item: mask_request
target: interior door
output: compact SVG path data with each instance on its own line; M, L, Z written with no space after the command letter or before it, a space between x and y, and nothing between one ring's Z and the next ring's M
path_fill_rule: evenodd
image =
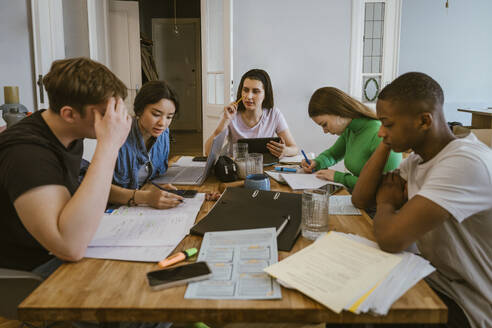
M232 24L233 17L232 13L233 5L233 0L201 0L202 66L202 90L203 144L213 132L221 118L224 105L230 102L232 98L233 87L232 82Z
M139 17L138 2L134 1L117 1L111 0L109 8L109 35L110 45L109 49L110 63L109 67L125 84L128 89L128 96L124 102L130 112L133 113L133 103L137 92L141 85L141 68L140 45Z
M153 53L159 78L168 82L177 91L180 106L180 110L177 116L173 121L171 127L174 130L191 130L200 131L202 123L201 120L200 59L200 30L199 19L177 19L176 24L177 34L175 28L174 19L169 19L153 18L152 23Z
M31 0L32 29L34 60L35 81L37 85L36 90L36 98L35 105L37 110L49 107L47 92L42 84L42 78L49 72L51 65L54 60L65 58L63 19L63 9L61 0Z

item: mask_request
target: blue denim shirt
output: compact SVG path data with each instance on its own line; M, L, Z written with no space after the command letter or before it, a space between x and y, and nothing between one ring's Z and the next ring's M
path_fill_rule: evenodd
M167 171L168 165L168 159L170 146L169 133L169 129L166 129L156 140L148 153L145 144L137 123L137 119L133 119L131 130L123 146L120 148L113 176L113 184L129 189L135 189L139 188L138 183L138 172L141 167L151 161L151 173L148 180L150 180L157 176L162 175Z

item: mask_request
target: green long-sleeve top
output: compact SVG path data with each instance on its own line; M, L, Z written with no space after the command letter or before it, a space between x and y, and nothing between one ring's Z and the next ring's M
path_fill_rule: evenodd
M382 140L377 134L381 123L377 120L365 118L359 118L351 120L351 122L337 140L333 146L320 154L315 160L317 163L317 170L329 168L343 159L345 167L351 173L335 171L334 177L334 181L343 184L350 189L353 189L363 167ZM399 165L402 159L402 154L391 151L383 172L390 171L396 169Z

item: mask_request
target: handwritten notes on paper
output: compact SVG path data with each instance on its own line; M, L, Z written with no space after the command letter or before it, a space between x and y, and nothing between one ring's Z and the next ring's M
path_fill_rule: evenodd
M168 255L189 232L195 221L197 215L205 198L205 194L199 193L193 198L186 199L184 203L172 209L160 210L142 206L132 207L123 206L104 216L86 252L86 257L141 261L157 261Z

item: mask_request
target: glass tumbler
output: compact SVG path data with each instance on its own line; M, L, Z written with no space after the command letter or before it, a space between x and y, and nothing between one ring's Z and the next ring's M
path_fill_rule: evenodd
M236 161L238 159L247 157L248 153L248 144L246 143L234 143L233 146L233 151L232 155L234 160Z
M247 158L245 157L241 158L234 159L237 166L238 170L238 177L241 179L246 179L247 173L247 168L246 170L247 162Z
M246 175L253 174L262 174L263 172L263 154L259 153L250 153L246 158Z
M302 236L310 240L314 240L324 233L328 232L329 215L328 211L329 203L329 195L328 191L321 189L316 189L312 190L304 190L302 196L302 215L301 226Z

